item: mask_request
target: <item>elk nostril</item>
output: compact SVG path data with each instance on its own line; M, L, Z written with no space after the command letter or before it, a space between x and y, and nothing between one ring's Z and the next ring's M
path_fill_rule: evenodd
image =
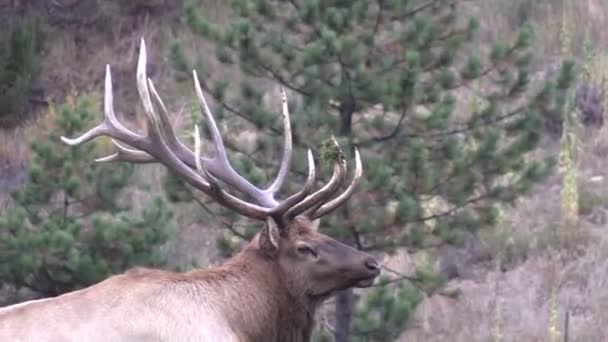
M365 261L365 265L369 271L377 271L380 267L376 260L371 258Z

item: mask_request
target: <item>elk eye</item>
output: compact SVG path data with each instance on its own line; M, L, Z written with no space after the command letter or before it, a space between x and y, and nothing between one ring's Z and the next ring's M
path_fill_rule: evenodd
M304 244L297 246L297 252L300 254L309 254L315 257L319 256L318 255L316 251L309 246Z

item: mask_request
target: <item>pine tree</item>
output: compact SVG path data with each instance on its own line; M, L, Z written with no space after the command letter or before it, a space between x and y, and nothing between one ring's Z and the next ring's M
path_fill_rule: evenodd
M412 251L460 243L469 235L496 222L502 204L510 204L550 173L555 163L553 159L532 159L529 154L537 148L542 133L543 113L559 113L563 107L555 94L564 94L572 80L572 63L566 63L557 80L551 79L536 89L530 90L530 68L534 51L532 26L524 26L513 40L499 39L484 51L474 39L479 27L478 19L461 14L459 1L357 0L296 0L283 2L234 0L229 3L233 16L221 23L202 16L193 1L186 6L184 20L194 33L215 44L215 58L223 71L212 70L214 64L201 58L193 64L177 42L169 52L176 70L186 73L194 66L208 75L202 86L215 98L220 115L232 115L245 125L273 128L261 134L258 149L239 156L241 170L250 171L253 177L263 178L265 174L251 166L251 160L272 162L265 151L276 150L280 142L280 121L266 104L261 79L271 80L290 90L294 138L300 157L294 168L304 174L303 147L309 147L318 152L333 133L348 154L357 145L362 151L365 173L364 182L357 195L342 210L323 221L322 226L326 232L362 250L390 252L403 246ZM402 290L381 291L354 309L352 292L339 293L336 303L334 339L340 342L348 340L351 329L360 341L384 341L399 334L417 301L417 295L409 290L393 299L389 298ZM427 272L420 272L414 280L418 289L436 289L441 280ZM224 70L236 66L245 77L233 85ZM474 104L467 103L466 96L473 81L475 85ZM377 304L386 300L399 309L383 311ZM385 334L379 337L363 335L371 329Z
M121 164L99 164L91 161L91 156L99 155L103 146L95 144L67 148L59 139L61 135L72 136L88 127L100 117L101 113L93 109L93 103L89 97L81 97L74 101L70 100L56 112L52 111L48 116L52 122L44 135L31 143L32 155L27 185L12 194L12 206L0 215L0 286L31 289L43 296L53 296L95 283L133 266L160 266L163 261L159 253L159 246L167 240L171 229L172 213L160 197L153 198L140 210L130 210L133 203L125 203L118 198L134 172L132 166Z

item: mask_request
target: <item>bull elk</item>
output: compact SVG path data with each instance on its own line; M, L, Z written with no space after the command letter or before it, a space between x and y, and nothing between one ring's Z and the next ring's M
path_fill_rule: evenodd
M0 341L223 341L269 341L286 342L309 341L314 322L314 314L320 303L337 291L353 287L369 287L380 272L379 264L370 256L319 233L312 222L343 204L352 194L362 174L360 155L356 149L354 177L343 192L339 193L346 179L346 163L342 157L334 162L332 178L314 193L315 166L312 152L308 150L308 178L300 190L280 200L277 195L288 174L292 156L292 142L289 114L285 92L281 89L284 136L284 150L277 176L267 188L259 188L238 174L230 163L217 125L204 97L195 70L193 76L197 98L207 121L214 149L210 156L202 156L200 135L196 126L194 152L180 141L169 121L167 111L152 82L146 75L146 57L145 44L142 38L137 71L137 87L146 117L147 134L143 135L129 130L118 121L114 113L112 84L110 68L106 66L104 113L103 122L75 139L61 138L66 144L76 146L100 136L111 136L117 148L117 153L97 160L101 162L161 163L190 185L226 207L244 216L264 222L262 229L239 253L217 268L179 273L139 268L112 277L92 286L53 298L30 301L0 309ZM243 194L248 200L241 199L223 189L221 183Z

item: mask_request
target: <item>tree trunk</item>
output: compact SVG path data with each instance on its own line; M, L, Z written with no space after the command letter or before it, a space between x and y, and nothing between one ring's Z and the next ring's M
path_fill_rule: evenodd
M352 117L355 110L355 105L351 99L345 99L340 105L339 109L340 119L339 136L351 137L352 132Z
M335 317L335 329L334 336L335 342L348 342L350 339L350 327L352 319L353 307L353 289L348 289L337 294L336 298Z
M352 319L354 299L353 294L353 288L340 292L336 295L335 318L335 329L334 336L335 342L348 342L350 339L350 330ZM347 97L342 99L339 109L340 119L339 136L343 136L350 137L352 133L352 117L355 111L355 104L352 97ZM352 246L352 241L342 241ZM347 217L349 215L345 213Z

